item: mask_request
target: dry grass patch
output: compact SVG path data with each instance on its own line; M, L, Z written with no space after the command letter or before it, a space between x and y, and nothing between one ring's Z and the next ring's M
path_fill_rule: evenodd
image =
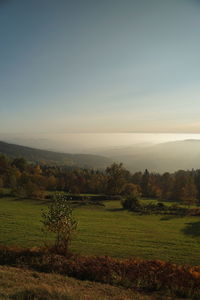
M86 281L82 281L67 277L55 274L50 274L35 272L23 269L4 266L0 268L0 299L3 300L11 299L20 300L86 300L104 299L125 300L131 299L138 300L144 300L161 299L161 296L155 296L145 295L121 288L108 285ZM163 298L167 300L172 298Z

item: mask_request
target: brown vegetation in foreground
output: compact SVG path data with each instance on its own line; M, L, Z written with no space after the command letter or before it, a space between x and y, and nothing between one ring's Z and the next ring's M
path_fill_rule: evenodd
M71 255L65 256L58 255L49 250L39 249L24 249L16 248L0 247L0 264L21 267L25 267L37 271L51 273L57 273L77 278L77 279L86 280L121 286L139 291L151 292L158 291L166 292L165 294L196 299L200 299L200 266L193 267L187 266L181 266L157 260L150 261L132 258L122 260L109 257L105 257L89 256L87 257Z
M140 294L129 289L127 290L121 287L115 287L110 285L86 281L82 281L57 274L47 274L25 269L4 266L0 268L0 299L5 300L11 299L20 300L70 300L101 300L99 299L108 300L150 300L157 299L157 295L153 297L149 295ZM160 300L160 295L158 295Z

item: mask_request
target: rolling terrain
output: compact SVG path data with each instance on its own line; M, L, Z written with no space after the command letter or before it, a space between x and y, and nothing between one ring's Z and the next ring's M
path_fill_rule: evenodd
M122 162L126 168L132 172L143 171L147 169L152 172L174 172L181 169L186 170L196 169L200 168L200 140L191 140L187 140L155 144L136 145L125 147L119 147L107 149L105 148L93 151L91 150L90 154L72 154L39 149L3 142L0 141L0 153L13 157L22 157L31 162L38 162L53 165L61 165L85 168L97 168L102 169L110 165L113 161L118 162Z
M58 165L62 165L75 167L90 168L104 168L111 163L111 160L103 156L98 155L84 154L73 154L56 152L38 149L22 146L14 144L7 143L0 141L0 153L8 156L13 158L18 157L22 157L31 162L37 162L54 165L54 164Z

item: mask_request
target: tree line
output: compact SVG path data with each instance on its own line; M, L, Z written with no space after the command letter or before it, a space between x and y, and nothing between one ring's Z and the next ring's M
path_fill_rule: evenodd
M7 188L11 189L13 195L21 197L30 197L43 198L46 190L53 191L64 191L71 194L92 194L115 195L126 195L135 193L140 193L142 197L150 198L154 198L162 200L175 200L187 204L200 203L200 170L180 170L174 173L170 173L166 172L162 174L147 171L132 173L124 168L123 164L114 163L103 170L72 168L64 166L54 166L35 164L30 163L23 158L16 158L12 159L4 155L0 155L0 188Z

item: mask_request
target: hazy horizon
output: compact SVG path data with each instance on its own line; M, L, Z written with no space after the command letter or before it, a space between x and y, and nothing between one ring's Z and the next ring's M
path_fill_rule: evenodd
M91 133L71 133L65 134L46 134L26 135L22 134L20 135L10 134L4 135L0 134L0 140L3 141L17 144L31 147L41 149L63 152L70 153L88 153L92 154L99 153L97 154L103 153L108 150L119 149L117 150L123 149L129 147L146 147L151 146L162 143L177 141L181 141L190 139L195 140L200 140L200 134L190 134L158 133Z

